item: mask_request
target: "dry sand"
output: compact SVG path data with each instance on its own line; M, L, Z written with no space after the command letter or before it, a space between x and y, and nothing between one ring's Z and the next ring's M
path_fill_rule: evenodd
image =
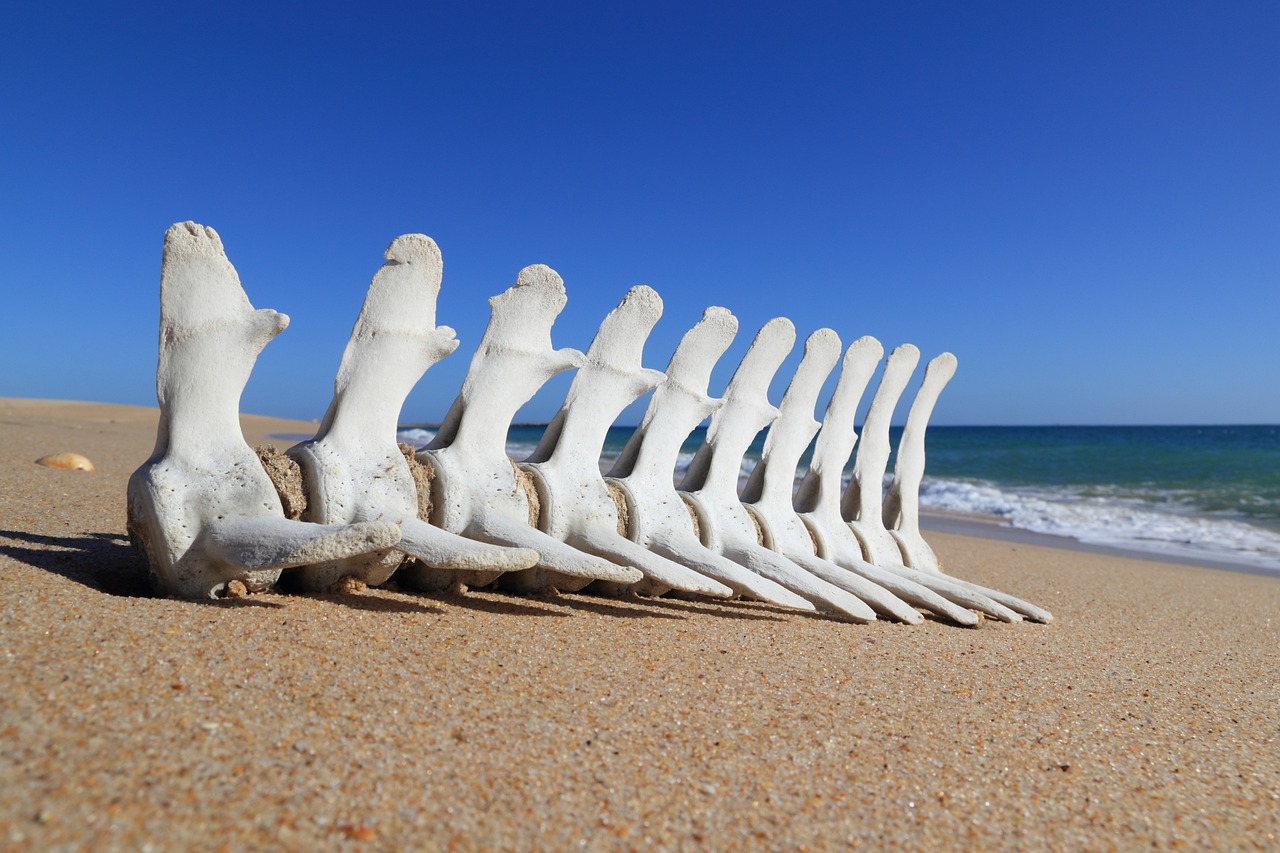
M127 475L151 452L154 409L0 399L0 848L19 850L358 849L715 849L974 848L1031 849L1280 848L1280 692L1277 681L1280 580L945 534L930 537L952 573L1030 598L1057 614L1051 625L852 624L754 604L477 593L429 596L381 590L345 595L257 595L244 600L201 603L150 598L123 532ZM99 470L83 473L37 467L32 460L59 450L85 453ZM311 432L307 424L245 417L251 444L272 432Z

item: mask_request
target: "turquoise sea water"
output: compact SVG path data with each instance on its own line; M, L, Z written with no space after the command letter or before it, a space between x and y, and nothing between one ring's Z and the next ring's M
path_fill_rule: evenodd
M921 498L923 508L991 515L1016 528L1071 537L1087 543L1129 548L1157 555L1209 560L1280 571L1280 426L1033 427L936 427L927 430L927 463ZM508 453L517 460L531 453L543 430L538 426L516 426L508 434ZM631 434L631 427L612 428L601 459L606 469ZM404 427L401 438L421 445L433 434L429 427ZM762 432L743 461L744 477L757 463L764 438ZM704 434L700 428L686 443L679 468L687 465Z

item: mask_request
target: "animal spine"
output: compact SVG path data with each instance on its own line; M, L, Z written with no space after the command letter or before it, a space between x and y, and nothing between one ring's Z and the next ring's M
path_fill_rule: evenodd
M287 571L303 589L321 589L352 579L375 586L393 577L420 588L500 583L519 592L544 588L751 598L867 622L881 615L916 624L922 608L962 625L977 624L976 610L1007 621L1053 618L1034 604L944 575L918 528L918 493L924 469L924 433L936 399L956 368L947 353L932 361L909 415L888 497L881 500L881 484L890 450L888 420L920 356L910 344L891 353L859 440L853 429L853 410L884 350L870 337L850 345L822 424L812 419L818 391L840 355L840 339L826 328L813 334L779 408L767 400L768 383L796 341L791 321L779 317L762 327L719 401L706 394L710 372L737 332L737 320L724 308L710 308L684 336L664 373L642 366L643 344L662 313L662 301L650 287L635 287L605 319L586 353L551 346L551 328L568 301L561 277L544 265L525 267L512 287L490 300L491 317L458 396L430 444L408 460L396 445L395 430L403 400L428 367L457 348L452 328L434 325L443 264L437 246L425 235L398 236L373 280L339 366L333 402L315 437L288 450L302 477L301 519L286 518L269 476L238 432L238 399L259 350L289 322L281 313L253 310L214 230L183 222L167 232L162 270L160 356L157 379L161 418L155 454L130 478L130 532L162 593L190 597L224 595L233 581L250 591L271 586ZM505 455L505 435L515 413L551 376L574 367L579 371L536 452L518 465ZM643 421L605 479L597 462L607 430L626 405L653 391ZM708 433L678 489L673 484L676 457L686 436L709 415ZM745 452L759 430L772 425L761 460L739 497L738 473ZM813 461L794 497L792 492L802 451L817 433ZM841 473L856 445L855 476L841 497Z

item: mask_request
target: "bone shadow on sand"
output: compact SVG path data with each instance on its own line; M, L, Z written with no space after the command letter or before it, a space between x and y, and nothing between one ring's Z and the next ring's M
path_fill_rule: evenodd
M817 619L821 621L846 623L851 621L842 618L835 614L819 611L804 611L761 602L736 599L721 599L675 596L665 596L654 598L640 598L646 607L651 606L668 608L696 614L713 615L719 618L724 618L757 621L784 622L799 618Z
M504 615L524 615L570 617L577 611L613 618L631 618L686 619L684 615L656 611L647 604L653 599L646 599L633 606L630 599L617 599L580 593L540 592L525 594L485 587L463 593L452 591L416 594L444 604Z
M157 598L150 585L145 561L139 557L123 534L91 532L75 536L52 536L12 530L0 530L0 537L31 543L34 548L0 543L0 553L26 564L60 576L100 593L116 597L152 599ZM248 606L279 608L285 605L251 598L240 599L192 600L183 603L213 605L225 607Z
M443 615L447 612L444 608L421 603L415 600L405 600L403 592L394 595L377 593L385 592L374 587L367 592L290 594L288 597L323 601L331 604L374 613L394 613L436 615Z
M118 597L139 598L152 598L145 564L129 544L126 537L118 533L87 532L76 535L54 536L11 530L0 530L0 537L19 542L30 543L33 547L11 544L0 544L0 553L26 564L55 574L99 592Z
M691 614L708 614L753 621L781 621L802 617L832 621L830 614L795 611L758 603L716 599L690 600L668 597L613 598L582 593L526 596L485 588L472 593L424 593L390 590L435 604L419 604L396 597L372 595L320 593L307 595L333 604L373 612L443 614L449 606L502 615L569 617L576 611L614 618L688 619ZM30 543L33 547L0 543L0 553L23 563L53 573L103 594L127 598L155 598L147 578L146 567L122 534L93 532L67 536L52 536L12 530L0 530L0 537ZM287 603L254 597L200 601L193 602L224 607L287 607Z

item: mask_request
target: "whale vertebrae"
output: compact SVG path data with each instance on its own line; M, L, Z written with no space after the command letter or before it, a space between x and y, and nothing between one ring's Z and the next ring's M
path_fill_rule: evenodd
M858 435L854 413L885 351L875 339L863 336L843 350L835 331L821 328L807 338L799 365L778 407L767 398L769 384L796 341L793 323L778 317L761 327L720 399L708 395L709 374L738 332L731 312L714 306L683 336L664 372L642 366L642 346L662 313L662 300L649 286L634 287L604 319L587 351L553 348L550 329L567 302L562 278L543 264L525 267L508 290L490 299L491 316L460 391L430 444L418 452L396 442L403 400L429 366L457 349L454 330L435 323L443 260L434 240L416 233L395 238L370 286L338 368L333 400L315 436L279 454L247 447L238 423L239 398L258 354L289 322L285 314L252 308L214 230L187 221L167 230L163 252L157 391L161 414L155 451L128 482L129 531L160 593L185 597L217 597L266 589L283 577L303 591L388 582L426 590L496 584L505 589L741 597L863 622L882 617L918 624L924 611L963 626L981 619L1050 621L1050 613L1024 600L947 575L919 529L919 491L925 463L924 434L935 402L957 366L948 352L930 360L903 429L888 494L882 487L891 450L889 419L921 356L909 343L890 352ZM552 375L577 369L565 399L532 455L517 463L505 455L506 432L516 412ZM646 413L609 473L602 475L598 464L608 429L627 406L652 391ZM681 444L709 417L705 438L678 486L674 480ZM754 437L769 426L760 462L740 489L740 465ZM820 388L839 360L841 373L821 423L814 418ZM811 462L796 487L802 455L816 434ZM852 457L855 471L846 487L842 473Z

